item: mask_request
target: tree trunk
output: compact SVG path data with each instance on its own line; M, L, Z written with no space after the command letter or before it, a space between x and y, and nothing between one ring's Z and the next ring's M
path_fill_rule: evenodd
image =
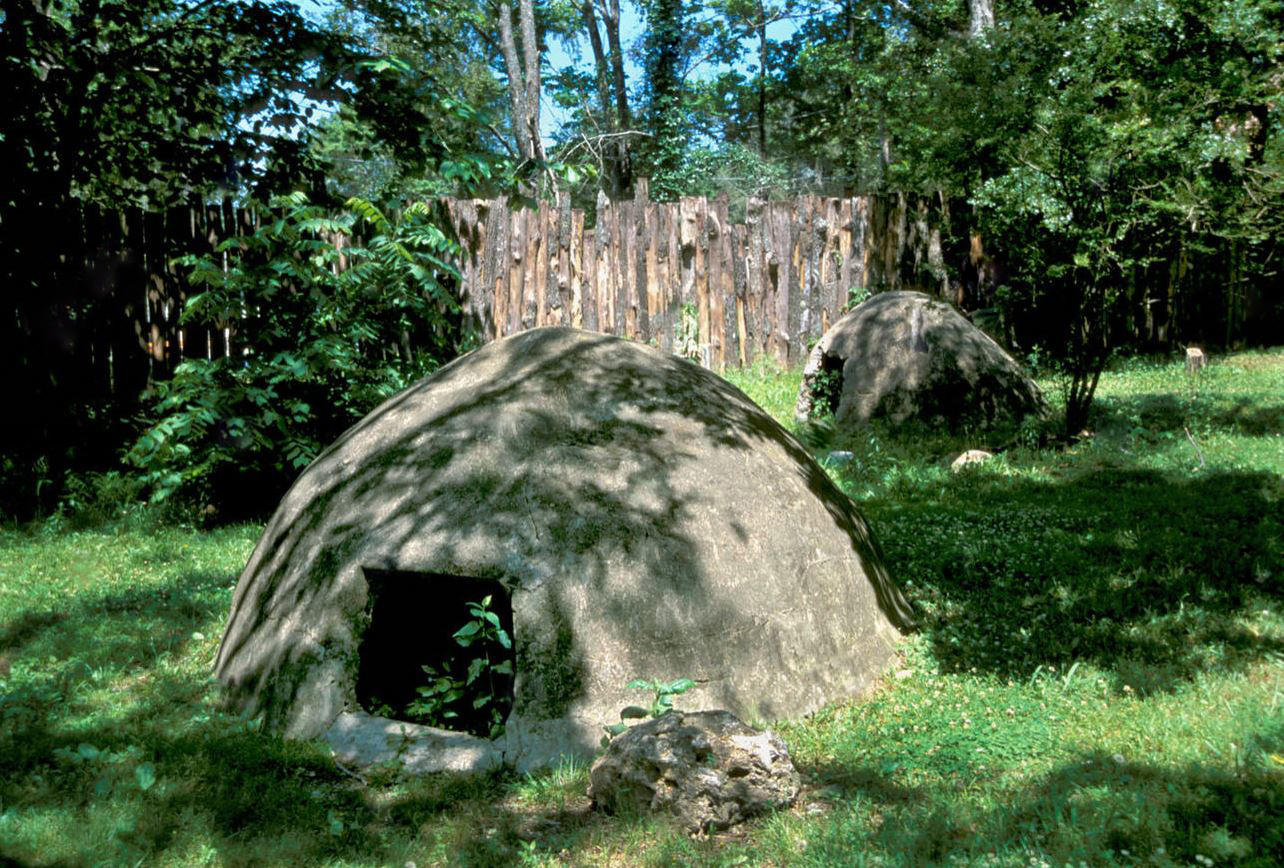
M523 47L526 96L525 103L526 114L525 119L531 140L531 148L533 157L542 164L546 159L540 127L540 105L541 89L539 49L534 21L533 0L519 0L519 10Z
M602 15L606 28L610 54L604 49L593 0L583 0L582 11L594 57L600 106L607 133L625 132L631 124L624 79L624 72L620 49L618 3L613 1L611 9L604 9ZM628 140L617 136L602 148L603 174L612 199L622 198L631 184Z
M533 159L533 152L527 122L527 111L525 103L525 80L519 65L513 31L511 6L506 0L499 5L498 16L502 50L508 82L512 125L518 152L523 160Z
M630 109L628 103L623 55L620 39L620 9L619 0L610 0L609 14L605 16L608 43L610 51L617 115L617 119L620 129L627 129L632 123Z
M512 24L512 9L508 0L502 0L498 12L501 46L507 76L514 134L522 161L540 166L546 161L540 126L540 57L535 28L532 0L518 0L523 62L519 63L517 46ZM537 187L537 182L526 192L533 193Z
M612 114L612 97L609 79L610 72L595 13L592 0L584 0L581 9L594 57L596 80L601 111L604 117L610 118ZM612 128L614 124L608 124L608 129Z
M627 131L633 126L627 92L623 53L620 38L620 9L619 0L610 0L609 6L604 15L612 76L612 84L615 100L615 132ZM632 170L629 141L622 137L614 141L615 183L619 191L617 195L622 197L632 185Z
M994 25L995 20L993 0L970 0L970 16L969 37L975 38Z
M766 89L767 67L767 43L766 12L764 0L759 0L757 7L758 14L757 31L759 42L759 64L757 89L758 115L758 150L760 156L766 156L766 112L767 98Z

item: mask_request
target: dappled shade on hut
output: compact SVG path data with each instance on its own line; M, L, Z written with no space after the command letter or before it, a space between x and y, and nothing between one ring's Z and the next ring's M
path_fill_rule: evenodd
M632 678L696 679L683 707L728 709L750 720L797 716L863 691L886 665L910 610L887 574L865 521L794 438L732 385L683 359L625 340L564 328L545 328L494 342L449 365L384 403L341 437L301 475L273 515L240 579L215 667L233 702L250 713L263 713L270 729L303 738L323 735L341 713L361 710L371 691L406 691L360 660L374 648L390 669L414 677L426 647L441 647L441 631L456 629L433 606L489 594L512 631L515 668L506 732L498 744L506 762L528 769L566 753L589 753L622 708L643 698L625 687ZM396 629L396 638L369 636L378 629Z
M993 340L946 303L919 292L885 292L869 298L837 321L814 347L805 369L795 413L799 423L831 414L838 430L848 432L875 419L894 427L913 425L957 431L985 431L1015 427L1028 416L1043 414L1047 407L1040 391L1012 357Z

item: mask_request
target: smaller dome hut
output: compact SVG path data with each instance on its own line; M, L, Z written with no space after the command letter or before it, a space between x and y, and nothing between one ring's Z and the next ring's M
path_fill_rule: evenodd
M838 431L850 431L875 419L895 427L914 423L934 429L984 431L1017 426L1028 415L1047 412L1042 393L1008 352L949 305L920 292L901 291L876 294L838 320L814 347L806 365L794 415L801 424L820 414L831 414Z

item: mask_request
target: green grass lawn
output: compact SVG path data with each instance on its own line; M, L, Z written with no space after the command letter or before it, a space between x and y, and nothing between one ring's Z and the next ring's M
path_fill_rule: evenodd
M39 864L674 864L1276 865L1284 845L1284 352L1225 356L1193 382L1177 363L1130 362L1103 376L1092 436L1060 451L1019 445L982 465L951 475L947 463L963 447L995 444L935 438L903 443L872 432L846 444L854 459L830 473L860 503L921 620L898 661L871 697L778 725L807 783L798 806L720 837L692 839L661 818L605 818L588 811L585 768L571 766L540 775L402 780L387 772L360 780L337 768L320 745L281 742L218 710L209 671L235 580L258 534L255 526L203 531L152 525L143 517L102 529L74 530L66 523L0 532L0 863ZM782 421L790 418L798 374L762 367L728 376Z

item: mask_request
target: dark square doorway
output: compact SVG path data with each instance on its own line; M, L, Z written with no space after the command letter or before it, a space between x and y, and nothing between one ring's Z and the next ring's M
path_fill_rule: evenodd
M493 737L512 708L514 654L511 644L513 625L511 595L499 581L457 575L372 569L362 570L369 587L367 610L369 620L358 646L359 661L356 688L358 702L370 713L470 733L485 738ZM469 604L482 601L489 596L488 612L494 613L510 642L506 649L499 643L493 622L470 613ZM455 634L465 627L473 631L465 648Z

